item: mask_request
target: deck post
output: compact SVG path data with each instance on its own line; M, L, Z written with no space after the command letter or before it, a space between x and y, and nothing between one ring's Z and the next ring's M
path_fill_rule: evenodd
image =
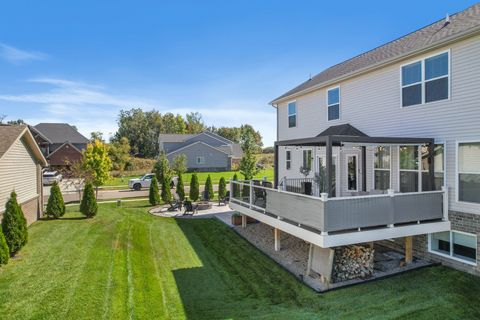
M435 182L434 165L434 143L432 140L428 145L428 156L429 172L428 187L430 191L434 190L435 186Z
M448 187L444 186L442 186L443 196L443 219L444 221L448 221L449 218L448 215L449 210Z
M278 178L279 170L278 166L279 158L278 152L279 148L276 142L274 144L274 188L277 189L278 187Z
M276 228L274 228L274 250L276 251L280 251L281 247L280 238L280 230Z
M314 245L311 243L310 242L309 249L307 265L306 275L309 276L311 272L312 265L312 261L313 255Z
M249 185L249 208L252 208L252 204L254 204L253 195L254 194L253 189L254 183L253 185L253 180L250 180Z
M362 191L367 191L367 180L366 163L367 159L366 154L366 146L362 146L361 148L362 156Z
M332 141L330 136L326 136L326 173L325 177L326 183L325 193L327 193L329 197L332 197Z
M242 220L241 222L242 228L246 228L247 226L247 216L243 214L242 216Z
M406 264L412 263L413 259L413 254L412 250L413 244L412 236L408 236L406 237L405 238L405 263L408 263Z

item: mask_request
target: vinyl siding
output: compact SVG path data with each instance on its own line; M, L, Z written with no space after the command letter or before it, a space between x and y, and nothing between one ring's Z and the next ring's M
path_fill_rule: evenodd
M187 157L187 167L190 169L198 169L219 168L223 168L230 169L230 163L228 155L220 151L213 148L200 143L196 143L178 151L168 155L167 158L171 163L176 154L185 154ZM196 164L196 156L205 156L205 164Z
M369 73L337 84L340 88L341 103L339 120L327 121L327 113L325 93L328 88L321 89L297 98L297 127L288 129L287 102L278 105L278 140L313 137L331 125L349 123L370 136L420 137L435 138L436 142L446 142L446 182L450 192L450 209L463 212L480 213L480 205L456 202L456 143L460 140L473 140L480 141L480 64L477 59L480 55L480 35L449 46ZM426 104L401 108L400 66L446 50L450 50L450 99ZM393 189L398 189L398 147L392 147L392 169L391 176ZM368 188L372 188L373 152L370 147L367 157L367 166ZM284 152L280 150L280 164L279 177L283 177L284 163ZM298 168L292 164L292 171L298 176ZM293 158L301 157L301 152L299 156L292 154Z
M0 212L4 212L6 203L10 195L11 191L15 190L17 194L17 199L20 204L33 198L38 196L37 187L37 170L35 158L30 152L26 144L22 139L18 139L0 160Z

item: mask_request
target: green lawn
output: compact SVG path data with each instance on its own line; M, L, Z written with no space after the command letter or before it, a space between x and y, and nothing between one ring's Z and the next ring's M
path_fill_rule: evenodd
M219 178L223 177L227 180L232 178L236 172L239 178L239 179L243 179L242 175L238 172L230 171L224 172L198 172L197 175L199 179L200 184L204 184L206 180L208 175L211 175L214 184L218 184ZM141 176L125 176L124 178L116 177L111 179L106 183L104 187L126 187L128 184L128 180L134 178L138 178ZM260 179L266 176L268 181L273 181L273 169L267 169L265 170L261 170L256 176L256 178ZM191 178L192 173L186 173L182 175L182 177L185 185L188 186Z
M386 319L390 318L465 319L480 319L480 279L467 274L440 267L428 268L387 279L318 295L303 285L227 227L215 219L202 220L198 219L182 220L155 217L148 214L144 202L128 202L119 210L112 204L101 204L98 216L93 219L83 219L76 211L77 207L69 207L67 215L62 220L37 222L29 228L30 240L19 256L0 269L0 319L234 319L251 318L274 319L310 319L353 318Z

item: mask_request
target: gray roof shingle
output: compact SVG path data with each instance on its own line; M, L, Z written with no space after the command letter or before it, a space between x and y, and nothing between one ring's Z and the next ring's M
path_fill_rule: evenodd
M166 142L183 142L197 135L198 134L160 134L159 137L159 141Z
M387 63L397 58L416 53L446 42L480 30L480 2L462 11L450 16L450 22L447 24L445 18L395 40L378 47L345 61L326 69L312 78L306 81L282 95L272 101L271 104L277 103L283 99L289 97L294 96L301 92L331 84L338 79L351 76L373 67Z
M317 137L326 136L350 136L367 137L367 135L358 129L349 124L343 124L339 125L331 126L324 130L324 131L317 135Z
M0 125L0 159L10 147L17 139L20 135L25 129L27 125Z
M70 143L79 144L89 143L89 140L81 134L72 126L66 123L41 123L34 126L34 129L41 133L44 136L49 139L51 143L63 143L69 141Z

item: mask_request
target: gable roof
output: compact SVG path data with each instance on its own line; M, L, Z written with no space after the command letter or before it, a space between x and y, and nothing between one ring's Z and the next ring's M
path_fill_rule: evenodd
M0 159L4 156L16 141L24 137L26 142L31 149L33 153L43 166L47 166L48 164L29 129L28 129L26 125L0 125L0 137L3 137L0 140Z
M480 31L480 4L476 4L464 10L449 17L449 23L442 19L427 26L383 45L326 69L312 78L306 81L270 102L270 104L276 104L285 99L294 97L334 83L373 69L411 55L417 54L422 52L476 33Z
M230 155L229 153L212 146L201 141L197 141L190 144L188 144L182 147L172 151L167 154L167 156L173 154L177 153L180 151L190 148L195 145L200 144L201 144L214 150L218 152Z
M233 157L236 158L241 158L243 155L243 150L241 149L241 145L237 143L233 143L233 144L221 146L217 147L217 149L221 150L227 153Z
M58 151L62 150L63 147L67 145L68 145L74 149L76 151L81 154L82 154L82 151L81 151L77 148L71 143L68 141L67 141L62 144L62 145L57 148L51 153L46 157L49 158L53 155Z
M183 142L197 135L198 134L159 134L159 141L166 142Z
M66 141L76 144L84 144L89 143L89 140L81 134L72 126L66 123L41 123L34 126L34 130L38 132L43 136L47 138L51 143L62 143L62 144Z
M326 136L351 136L364 137L368 137L366 134L349 124L343 124L339 125L331 126L324 130L324 131L317 135L317 137Z

